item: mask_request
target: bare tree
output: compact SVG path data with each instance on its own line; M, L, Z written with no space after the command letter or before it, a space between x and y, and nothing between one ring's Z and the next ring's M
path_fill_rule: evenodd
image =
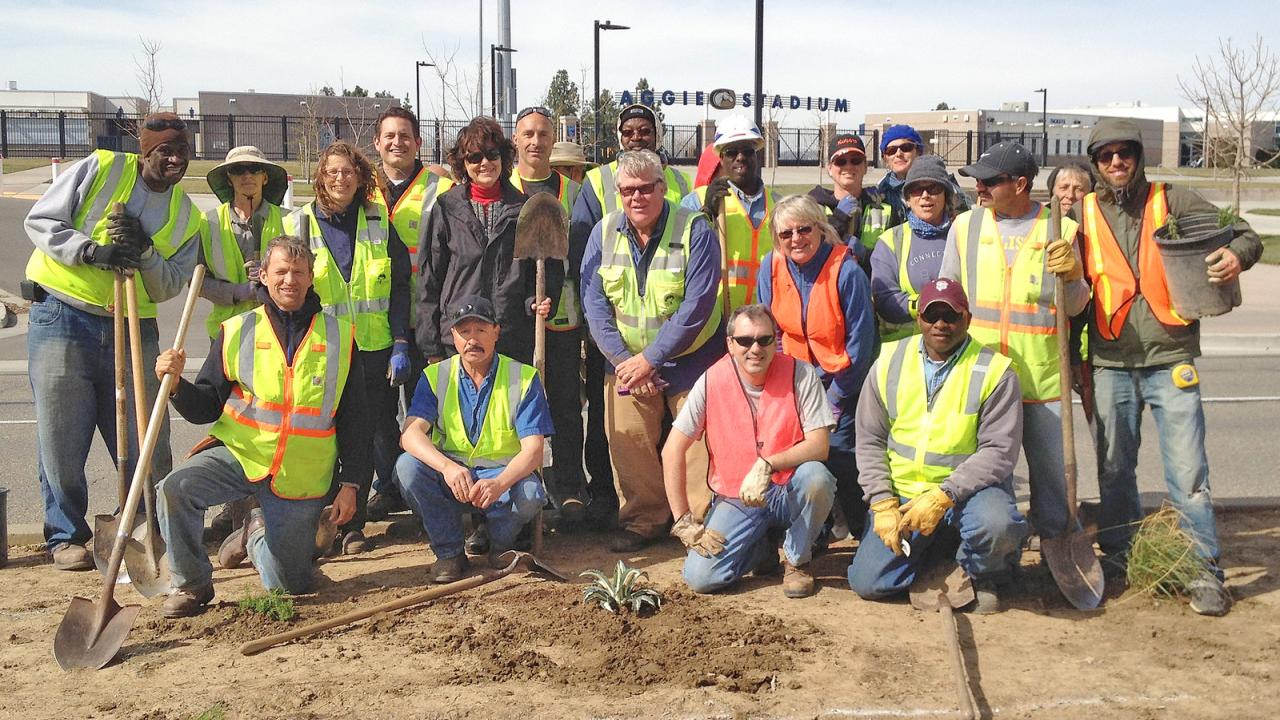
M160 41L139 36L139 41L143 51L143 57L134 56L135 74L141 96L147 104L146 112L153 112L160 106L164 88L163 83L158 71L157 56L163 47Z
M1266 164L1280 157L1280 150L1257 147L1264 136L1257 131L1266 119L1273 119L1280 104L1280 62L1258 34L1250 47L1236 47L1231 38L1219 39L1218 54L1205 58L1195 57L1190 78L1178 77L1182 95L1188 100L1206 107L1204 153L1208 154L1211 148L1219 163L1228 160L1232 179L1233 208L1238 215L1240 208L1241 183L1256 161ZM1210 132L1218 136L1210 142ZM1269 131L1265 137L1274 137Z

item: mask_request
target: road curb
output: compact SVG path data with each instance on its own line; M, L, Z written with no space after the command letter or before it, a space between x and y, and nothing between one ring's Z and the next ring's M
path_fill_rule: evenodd
M1263 356L1280 355L1280 334L1270 333L1222 333L1218 334L1201 335L1201 350L1203 355L1207 357L1238 356Z

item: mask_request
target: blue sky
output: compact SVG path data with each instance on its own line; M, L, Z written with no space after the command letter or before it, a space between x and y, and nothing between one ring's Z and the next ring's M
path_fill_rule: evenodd
M1034 88L1049 87L1050 108L1140 100L1149 105L1187 104L1178 95L1177 76L1188 74L1195 55L1215 52L1220 35L1248 44L1259 31L1269 44L1280 40L1273 2L1109 2L1041 3L924 1L905 3L766 0L765 91L849 99L850 114L834 118L842 126L854 125L865 112L931 109L941 100L960 108L992 107L1010 99L1039 103ZM413 95L415 60L454 55L459 80L472 88L478 71L478 0L400 2L316 0L309 2L40 2L0 0L4 39L0 52L0 81L16 80L20 89L91 90L104 94L138 94L133 59L141 54L139 35L162 42L159 64L166 97L194 95L200 89L299 92L341 83ZM617 91L645 75L657 89L708 90L720 86L749 91L752 82L753 0L564 3L545 0L512 0L512 41L521 105L538 101L557 68L591 83L592 19L610 19L633 29L602 34L602 85ZM424 114L435 115L441 103L440 81L429 68L422 71ZM484 60L497 36L497 0L484 0ZM668 121L693 122L702 116L701 108L667 108ZM782 119L785 125L812 124L812 112L794 111ZM583 7L570 19L563 11ZM450 102L452 118L462 112Z

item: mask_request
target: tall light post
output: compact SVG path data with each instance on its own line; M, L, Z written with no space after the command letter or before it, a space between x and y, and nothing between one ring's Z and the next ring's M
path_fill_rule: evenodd
M495 119L498 117L497 108L496 81L496 54L499 52L511 53L517 50L504 46L491 44L491 100L492 114Z
M627 26L614 24L609 20L602 22L595 19L594 24L594 80L595 96L592 104L594 125L593 146L593 160L598 163L601 159L600 138L601 131L600 122L600 30L624 30L631 29Z
M1048 135L1047 110L1047 88L1041 88L1033 91L1042 95L1042 155L1041 166L1047 165Z
M418 135L421 134L422 113L421 98L420 70L424 67L436 67L433 63L421 61L415 61L415 104L414 111L418 121ZM421 148L419 148L419 160L421 160Z

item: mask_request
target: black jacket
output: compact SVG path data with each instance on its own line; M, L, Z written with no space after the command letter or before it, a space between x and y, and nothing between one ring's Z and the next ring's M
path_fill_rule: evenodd
M496 213L492 234L487 233L472 208L468 186L460 184L441 194L429 217L427 229L428 252L419 252L420 271L416 337L422 353L429 357L453 354L453 345L447 313L464 297L473 293L489 298L494 304L501 332L496 352L526 363L532 362L534 330L533 315L529 308L534 298L536 266L534 260L516 260L514 256L517 218L527 197L503 179L501 198L490 211ZM559 298L564 274L561 262L545 263L546 293L554 301Z

